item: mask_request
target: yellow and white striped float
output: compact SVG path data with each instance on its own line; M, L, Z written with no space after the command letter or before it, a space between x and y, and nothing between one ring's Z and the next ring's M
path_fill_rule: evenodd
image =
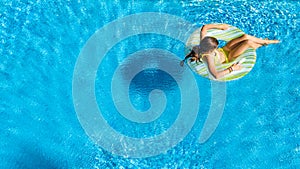
M219 71L223 70L229 67L233 64L238 62L242 65L242 69L237 71L234 71L229 74L228 74L221 78L217 79L214 78L210 73L205 63L187 61L188 66L195 72L203 77L218 81L227 81L236 80L243 77L244 76L250 72L254 66L256 61L256 53L254 49L249 47L246 51L233 61L228 63L224 63L217 65L216 64L216 69ZM223 40L227 42L233 39L237 38L241 36L245 33L239 29L233 26L229 26L228 30L212 29L208 30L207 35L205 36L209 36L214 37L219 40ZM186 47L187 49L185 53L189 53L193 46L199 45L200 41L200 32L201 28L200 28L195 31L192 34L189 38L186 43Z

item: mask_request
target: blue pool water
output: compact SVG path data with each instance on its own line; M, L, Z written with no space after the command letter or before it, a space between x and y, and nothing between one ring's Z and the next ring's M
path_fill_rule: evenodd
M104 1L29 1L9 1L5 0L0 2L0 145L0 168L203 168L299 168L300 164L300 48L298 44L300 37L299 1L245 1L241 0L225 1L200 1L192 0L181 2L164 0L152 2L146 0L138 1L108 0ZM199 144L198 139L211 105L211 86L210 81L194 74L200 94L199 111L191 130L183 140L167 151L155 156L144 158L136 158L119 156L94 143L86 133L78 119L73 100L72 83L75 66L81 51L88 39L99 29L115 20L140 12L161 12L176 16L190 22L196 27L209 23L227 23L235 26L247 33L258 37L281 40L280 44L263 47L257 50L257 63L251 72L242 79L226 83L226 102L222 118L215 132L205 143ZM140 111L146 111L151 106L147 96L154 88L164 91L167 100L165 111L155 121L148 123L138 123L128 120L118 113L111 92L111 80L117 68L128 57L138 51L156 48L171 52L180 58L184 57L184 43L166 36L151 33L137 34L120 41L110 49L100 64L96 73L95 88L96 101L103 116L109 125L123 135L139 138L154 137L164 132L173 125L179 115L181 99L180 87L173 77L164 71L153 68L139 72L131 81L129 88L129 97L134 107ZM126 66L130 68L135 63L129 62ZM126 72L120 81L128 78ZM116 28L116 36L121 31ZM179 71L178 76L184 80ZM180 30L179 34L187 33ZM154 65L160 63L153 61ZM147 60L147 55L142 56ZM138 61L143 63L143 59Z

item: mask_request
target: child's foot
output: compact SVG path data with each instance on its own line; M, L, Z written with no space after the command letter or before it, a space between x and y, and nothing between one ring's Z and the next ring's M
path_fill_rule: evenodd
M270 40L267 38L263 41L266 41L262 44L265 46L271 44L281 43L280 42L279 40Z

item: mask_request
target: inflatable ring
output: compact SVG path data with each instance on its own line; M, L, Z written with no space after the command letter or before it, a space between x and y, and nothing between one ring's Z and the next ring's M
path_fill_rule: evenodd
M250 72L254 66L256 61L256 53L254 49L252 48L248 48L247 50L233 61L228 63L224 63L217 65L216 66L217 71L220 71L225 69L229 67L233 64L238 62L242 65L242 69L237 71L234 71L229 74L228 74L221 78L217 79L214 78L210 73L205 63L187 61L188 66L195 72L203 77L218 81L227 81L236 80L243 77L244 76ZM205 36L209 36L214 37L219 40L222 40L227 42L233 39L237 38L241 36L246 33L235 27L230 25L228 29L227 30L213 29L208 30L207 35ZM185 53L188 54L191 50L193 46L199 45L200 41L200 32L201 28L200 28L193 32L189 38L186 43L186 49Z

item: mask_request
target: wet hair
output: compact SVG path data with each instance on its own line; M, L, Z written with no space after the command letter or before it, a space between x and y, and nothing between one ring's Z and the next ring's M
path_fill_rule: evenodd
M219 43L217 39L216 38L207 36L208 37L204 37L200 42L200 45L194 46L191 51L185 58L186 59L182 60L183 62L189 58L193 58L190 60L194 61L195 61L196 53L197 55L198 53L198 60L197 58L196 61L198 61L202 62L201 59L202 58L201 55L203 54L210 53L217 48Z
M200 46L198 44L197 46L193 46L192 51L191 51L195 57L195 54L199 54L200 50Z
M217 39L216 38L207 36L208 37L205 37L201 40L200 45L199 51L198 55L201 56L201 54L210 53L217 48L219 43Z
M197 46L193 46L193 47L189 54L186 56L184 60L181 61L184 61L188 59L189 58L193 58L190 60L195 61L196 54L199 54L200 48L200 47L198 44Z

